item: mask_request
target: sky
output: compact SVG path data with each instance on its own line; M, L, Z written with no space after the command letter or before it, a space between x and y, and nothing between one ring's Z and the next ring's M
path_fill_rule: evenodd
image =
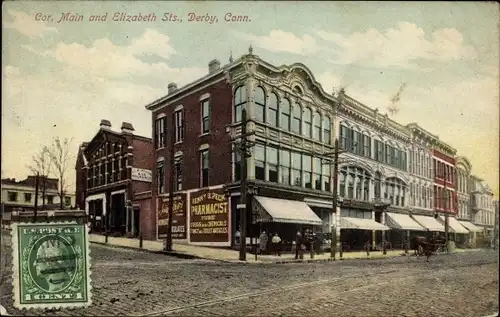
M344 86L347 94L382 113L387 112L392 98L404 84L404 89L396 106L399 111L390 117L403 125L414 121L455 148L472 162L472 172L487 182L499 197L499 6L493 2L231 2L216 1L163 2L101 1L97 2L43 1L29 2L2 2L2 177L24 178L29 172L26 166L31 163L31 157L56 136L72 139L76 154L79 144L92 138L98 130L100 119L109 119L117 131L123 121L131 122L139 135L151 136L151 115L143 106L166 94L168 84L175 81L180 87L208 73L208 61L216 58L226 65L231 52L235 59L248 52L250 44L255 54L276 66L298 62L306 64L327 93ZM155 14L157 21L127 21L127 16ZM246 21L225 22L228 15L249 17ZM125 14L124 21L112 21L116 12ZM69 15L83 15L83 21L70 21ZM106 17L106 21L88 21L92 17ZM74 184L74 170L68 176ZM189 21L193 15L199 18Z

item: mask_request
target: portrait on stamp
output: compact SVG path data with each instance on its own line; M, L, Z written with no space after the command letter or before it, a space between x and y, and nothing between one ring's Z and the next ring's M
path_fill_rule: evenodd
M12 225L12 231L14 270L14 292L15 306L20 309L25 308L39 308L78 307L90 305L90 268L88 239L86 226L82 224L70 223L20 223Z

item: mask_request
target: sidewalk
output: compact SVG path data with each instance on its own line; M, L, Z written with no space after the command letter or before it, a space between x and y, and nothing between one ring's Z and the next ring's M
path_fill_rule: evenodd
M184 258L194 258L220 261L238 263L245 263L245 261L239 261L239 251L218 248L188 245L185 244L173 243L173 252L167 252L163 251L163 241L153 241L143 240L143 245L142 249L139 247L140 243L138 239L115 237L108 237L108 243L105 243L105 236L100 235L90 234L90 242L112 246L129 248L142 250L157 253L161 253ZM281 264L285 263L304 262L320 262L331 261L330 253L329 252L318 255L315 255L312 260L309 253L304 254L304 259L294 260L294 254L283 254L281 257L272 255L258 255L257 261L254 254L247 253L246 257L247 259L246 263L277 263ZM393 257L401 256L404 252L400 250L390 250L384 256L381 251L370 252L370 256L367 256L365 252L343 252L343 260L362 259L371 259ZM339 261L339 255L337 251L336 258Z

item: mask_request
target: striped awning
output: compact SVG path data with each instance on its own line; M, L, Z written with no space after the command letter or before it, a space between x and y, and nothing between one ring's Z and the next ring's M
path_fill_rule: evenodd
M409 215L403 214L394 213L386 212L386 224L390 227L396 229L404 230L423 231L427 231L427 229L423 227L413 220Z
M380 223L379 223L372 219L355 218L347 217L341 217L341 229L348 229L371 230L390 230L390 228Z
M433 217L428 216L416 215L412 215L413 219L423 227L430 231L435 232L445 232L445 229L443 225L437 220Z
M484 230L480 227L479 227L468 221L457 221L471 232L481 232Z
M466 228L460 224L456 218L449 216L448 219L448 223L450 231L455 233L464 234L468 234L469 232ZM445 216L440 216L441 221L443 221L443 226L445 221Z

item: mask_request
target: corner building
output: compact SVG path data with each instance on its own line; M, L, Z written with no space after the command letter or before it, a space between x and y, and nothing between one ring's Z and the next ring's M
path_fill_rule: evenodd
M363 248L367 243L378 249L382 238L381 231L388 231L386 238L395 247L400 247L410 231L436 231L434 227L424 226L412 217L420 215L434 221L432 156L436 137L400 124L348 96L345 92L326 93L307 67L299 63L277 67L261 59L250 50L248 54L223 66L218 60L211 61L205 76L183 87L170 83L167 95L145 106L152 114L154 157L152 203L157 215L155 236L160 239L166 238L169 210L172 206L172 233L175 240L194 244L218 246L234 246L241 215L246 215L248 243L262 231L279 233L286 247L290 247L297 231L312 228L328 240L334 227L346 250ZM333 181L332 155L336 138L342 151L339 159L338 206L332 209ZM247 112L247 140L252 143L251 156L243 158L237 148L241 135L242 108ZM237 208L241 203L241 159L247 159L247 189L246 214Z
M76 164L76 195L78 208L85 209L93 233L108 233L114 236L138 237L142 232L144 239L155 239L150 234L156 224L153 219L154 215L150 205L151 201L151 178L153 163L151 155L153 150L152 139L134 134L134 129L131 123L122 122L120 133L111 129L111 123L107 120L101 120L98 131L90 141L82 143L78 152Z

